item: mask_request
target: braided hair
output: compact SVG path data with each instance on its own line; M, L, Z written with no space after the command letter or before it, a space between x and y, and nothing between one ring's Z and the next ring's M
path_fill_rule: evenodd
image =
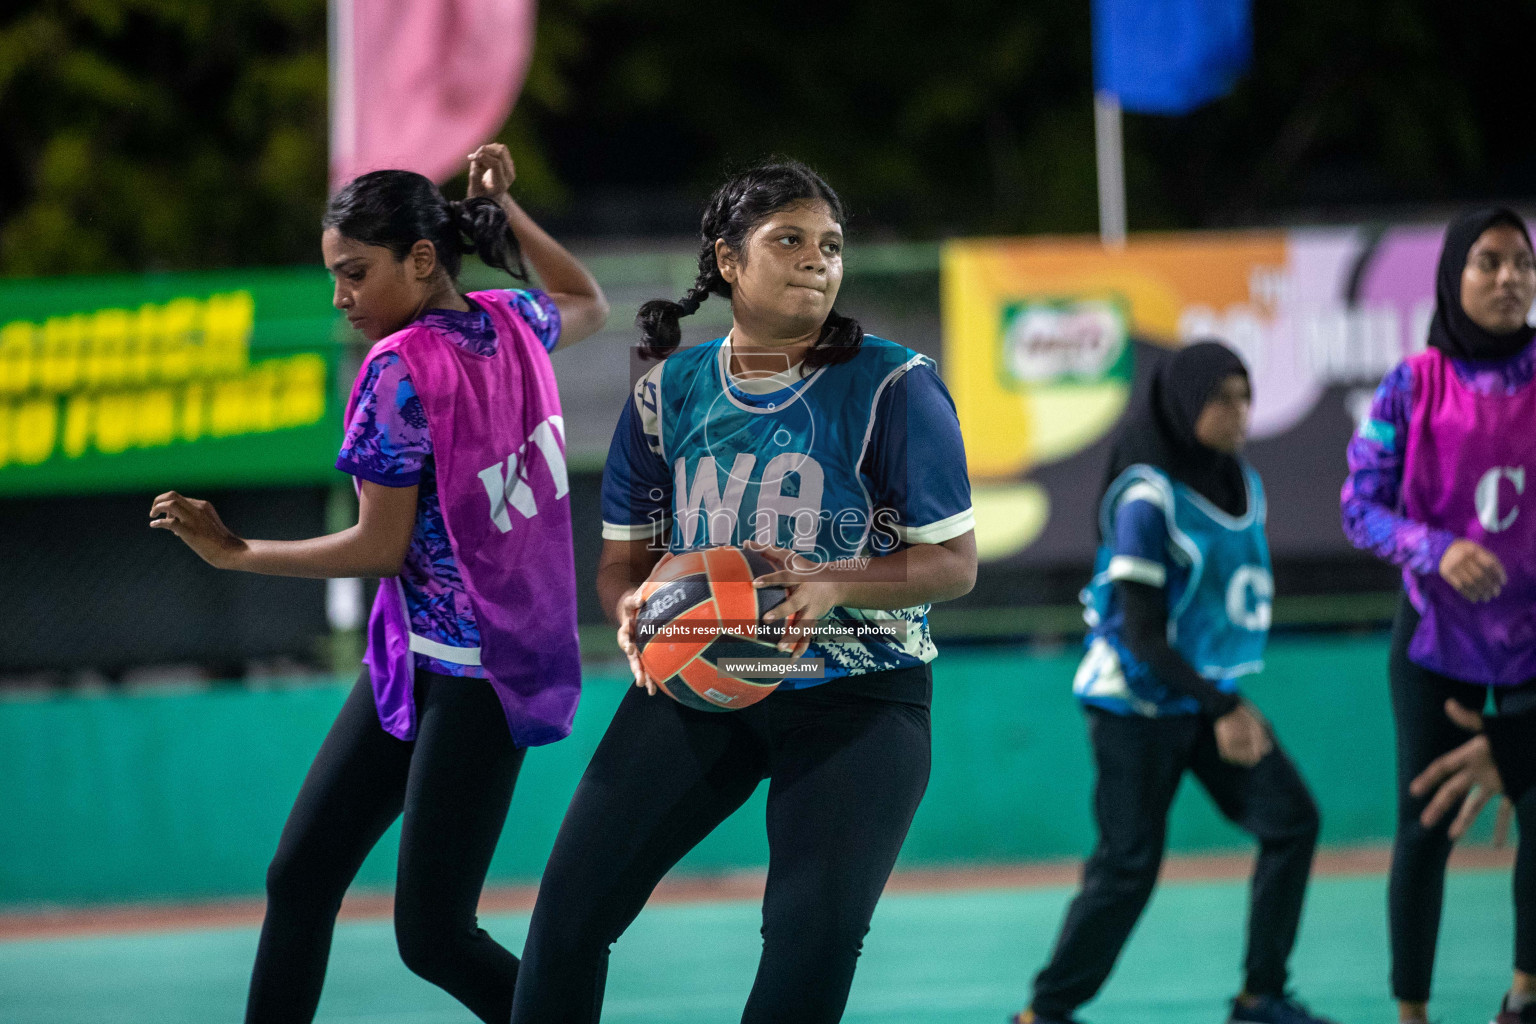
M509 228L506 214L494 200L484 196L448 202L428 178L406 170L379 170L361 175L332 196L322 220L322 228L336 228L343 236L368 245L388 247L397 260L403 260L417 241L424 239L434 244L438 262L456 283L465 253L477 253L483 262L525 282L528 278L519 244Z
M692 287L677 302L660 298L642 305L635 321L642 334L642 355L661 360L677 349L681 339L680 318L693 314L711 293L729 299L733 289L720 273L715 248L717 239L736 252L743 252L747 238L769 216L794 204L810 200L825 203L835 221L845 223L845 211L840 199L827 182L805 165L796 161L777 161L757 166L733 176L712 195L701 220L698 274ZM832 310L823 324L819 338L804 357L807 369L851 360L862 343L864 331L857 321Z

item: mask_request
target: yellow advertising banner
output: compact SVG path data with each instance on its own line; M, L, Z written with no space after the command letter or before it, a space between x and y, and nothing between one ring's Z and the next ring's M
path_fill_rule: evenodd
M1118 250L1106 249L1098 241L1073 238L953 242L945 250L943 268L945 374L957 404L972 475L981 480L1015 477L1036 463L1062 458L1098 439L1118 420L1128 395L1129 372L1115 373L1112 360L1091 357L1112 350L1117 357L1131 336L1172 345L1180 336L1180 319L1193 304L1222 308L1247 302L1255 270L1284 267L1286 249L1283 235L1205 235L1139 239ZM1037 314L1053 306L1064 313L1053 322Z
M1090 539L1096 511L1082 491L1096 491L1102 459L1073 459L1112 432L1129 400L1137 346L1173 347L1196 337L1218 337L1242 353L1254 382L1253 439L1281 438L1310 417L1330 433L1336 428L1318 403L1335 387L1352 417L1382 373L1422 345L1432 301L1433 262L1440 230L1410 226L1371 230L1356 227L1140 236L1115 249L1087 237L957 240L945 246L942 262L944 375L954 397L967 447L983 559L1008 558L1042 539L1050 549L1078 557ZM1299 499L1318 520L1336 514L1337 483L1330 478ZM1053 524L1053 508L1070 509L1073 525ZM1050 489L1040 483L1040 469L1058 463ZM1339 417L1342 437L1336 461L1340 470L1349 421Z
M323 275L311 270L13 281L0 286L0 494L54 494L140 488L326 482L335 477L331 464L338 441L336 378L342 334Z

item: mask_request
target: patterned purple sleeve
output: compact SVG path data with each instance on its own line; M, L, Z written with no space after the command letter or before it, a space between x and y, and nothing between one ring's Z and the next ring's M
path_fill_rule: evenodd
M1400 493L1413 394L1411 367L1404 362L1386 375L1376 391L1367 419L1360 425L1347 447L1348 475L1341 494L1342 522L1347 539L1355 546L1418 574L1425 575L1436 573L1445 551L1455 538L1452 533L1409 519L1402 514Z
M404 365L396 353L388 352L369 363L356 407L348 424L336 467L346 473L384 486L405 487L419 484L425 460L433 453L426 417Z
M560 311L550 296L541 289L511 289L506 292L513 307L530 327L548 352L553 351L558 343L562 325Z

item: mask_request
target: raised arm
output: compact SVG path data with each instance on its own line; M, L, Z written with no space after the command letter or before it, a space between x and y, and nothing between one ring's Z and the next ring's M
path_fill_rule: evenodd
M561 333L556 348L573 344L598 332L606 323L610 307L601 287L585 266L537 224L510 196L508 190L515 177L515 167L507 148L500 143L481 146L470 157L468 196L489 196L501 206L526 260L559 310L561 317Z

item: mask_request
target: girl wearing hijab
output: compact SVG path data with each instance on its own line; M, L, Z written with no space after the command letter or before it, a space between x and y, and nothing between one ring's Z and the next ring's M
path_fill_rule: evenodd
M1445 821L1427 828L1419 820L1429 796L1414 797L1408 789L1415 776L1466 738L1444 712L1448 699L1480 711L1490 693L1501 712L1536 706L1536 508L1524 508L1536 495L1536 479L1527 487L1527 472L1536 473L1536 356L1527 319L1536 291L1536 261L1524 222L1508 209L1492 208L1466 214L1449 225L1437 269L1435 309L1427 349L1386 374L1348 450L1349 476L1342 492L1343 529L1352 543L1402 567L1405 593L1395 623L1388 666L1397 746L1398 809L1389 888L1393 988L1402 1021L1425 1021L1442 902L1445 867L1452 843ZM1515 977L1495 1024L1536 1023L1536 843L1521 842L1515 868ZM1536 834L1536 790L1514 804L1523 835Z
M1185 770L1193 772L1226 817L1258 838L1260 850L1253 877L1245 985L1234 1001L1230 1021L1275 1024L1327 1024L1286 994L1287 962L1295 939L1319 827L1318 811L1307 787L1257 710L1237 693L1238 678L1259 671L1270 620L1273 588L1265 532L1265 500L1258 474L1238 456L1246 437L1251 394L1247 372L1238 355L1216 341L1186 346L1163 361L1129 416L1112 453L1100 506L1100 545L1094 577L1083 596L1090 633L1073 688L1085 710L1098 775L1093 803L1100 838L1084 869L1083 885L1067 913L1050 962L1036 977L1031 1007L1014 1017L1016 1024L1063 1024L1101 988L1155 886L1164 849L1167 814Z

